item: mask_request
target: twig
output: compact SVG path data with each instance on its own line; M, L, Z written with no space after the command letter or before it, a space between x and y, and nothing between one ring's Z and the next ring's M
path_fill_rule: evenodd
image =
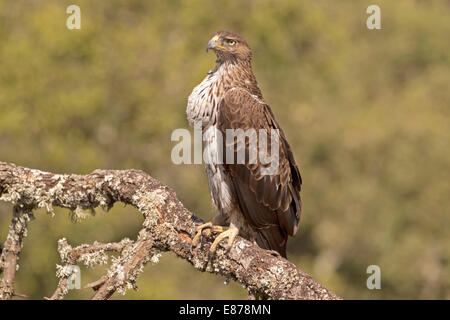
M60 279L56 289L52 296L47 299L52 300L63 299L69 290L68 283L74 272L73 265L80 261L84 263L86 266L91 267L98 264L105 264L109 261L106 252L111 251L120 253L131 241L126 238L117 243L101 243L95 242L91 245L83 245L73 248L68 244L66 239L64 238L58 241L58 250L62 260L66 264L63 266L58 266L59 271L57 274Z

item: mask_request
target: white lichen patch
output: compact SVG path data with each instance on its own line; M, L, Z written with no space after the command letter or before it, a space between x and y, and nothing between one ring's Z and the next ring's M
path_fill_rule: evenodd
M61 238L63 239L58 240L58 250L62 262L67 262L70 254L72 250L72 248L67 242L66 238Z
M114 176L110 174L104 176L104 180L105 182L109 182L113 180Z
M34 169L30 169L28 170L36 176L45 175L51 175L51 173L40 170Z
M129 245L134 242L128 238L123 238L120 242L120 244L124 247Z
M271 266L269 270L270 270L272 274L274 274L276 278L278 278L282 276L283 276L284 270L284 268L282 266L278 265L275 265Z
M16 204L20 199L20 194L14 190L7 190L7 191L3 193L0 197L0 199L1 201L10 202L14 204Z
M73 211L70 211L69 213L71 221L75 223L85 219L90 215L86 213L79 207L75 207L77 208Z
M199 259L195 259L191 262L193 262L193 266L197 269L202 270L204 269L204 262L203 262Z
M45 208L47 213L50 214L51 214L52 218L56 215L55 214L53 206L51 202L42 200L38 203L37 207L40 208Z
M57 268L56 275L57 277L61 279L62 278L67 278L69 277L76 272L75 268L71 265L64 265L64 266L56 264L56 270Z
M92 267L96 265L104 265L108 263L108 256L105 250L101 250L93 252L87 253L82 254L78 259L80 261L87 267Z
M235 247L236 251L236 252L239 256L241 254L243 249L246 247L250 247L251 246L243 241L239 241Z
M260 288L260 289L266 293L268 293L267 289L270 288L271 284L273 280L262 278L261 280L260 278L258 285Z
M125 280L125 274L123 265L121 264L121 260L120 258L112 257L112 264L110 269L108 270L107 275L110 278L114 276L117 276L118 280L122 281Z
M162 190L158 189L150 192L146 191L145 188L141 188L133 195L132 199L134 204L138 209L138 210L144 214L148 223L154 222L159 218L159 214L158 209L160 207L164 204L166 198L166 194Z
M151 257L150 261L154 264L155 264L159 263L161 255L161 253L157 253Z
M107 272L107 277L110 278L116 277L117 280L116 291L123 295L126 293L126 288L129 282L130 281L126 281L126 276L124 267L123 263L124 259L123 257L115 258L117 257L113 257L111 258L112 262L111 266Z

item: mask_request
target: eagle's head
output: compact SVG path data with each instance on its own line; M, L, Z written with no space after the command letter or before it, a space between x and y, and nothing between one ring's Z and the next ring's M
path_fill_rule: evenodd
M250 60L252 55L251 50L246 41L238 34L234 32L230 31L219 31L211 38L207 45L206 49L207 53L209 49L214 50L217 56L221 60L233 59L244 60Z

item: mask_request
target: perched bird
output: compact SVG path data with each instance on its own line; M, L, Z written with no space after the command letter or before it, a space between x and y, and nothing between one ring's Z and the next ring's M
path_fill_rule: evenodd
M252 52L246 41L239 34L229 31L218 31L208 43L206 50L213 50L217 57L215 68L208 73L206 77L192 92L188 99L187 110L187 118L191 126L201 122L206 148L212 157L217 156L226 149L237 153L240 147L237 142L226 145L225 138L219 140L218 133L225 135L229 129L254 129L259 139L261 129L267 130L267 136L271 136L273 130L278 138L277 153L278 168L273 174L264 174L264 169L268 165L260 161L252 162L246 158L244 163L212 162L205 165L212 199L219 212L211 221L199 227L193 241L193 246L197 246L204 234L219 233L209 250L214 253L219 242L226 238L230 249L238 233L255 242L262 248L277 251L281 256L286 257L286 248L288 236L293 236L297 232L302 206L300 195L302 180L292 152L284 134L269 107L264 100L252 70ZM247 139L242 146L247 157L253 150ZM269 141L267 149L273 141Z

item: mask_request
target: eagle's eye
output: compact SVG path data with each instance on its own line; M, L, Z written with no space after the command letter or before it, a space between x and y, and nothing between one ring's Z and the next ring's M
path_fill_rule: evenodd
M227 41L228 45L232 46L236 44L236 41L231 39L228 39Z

